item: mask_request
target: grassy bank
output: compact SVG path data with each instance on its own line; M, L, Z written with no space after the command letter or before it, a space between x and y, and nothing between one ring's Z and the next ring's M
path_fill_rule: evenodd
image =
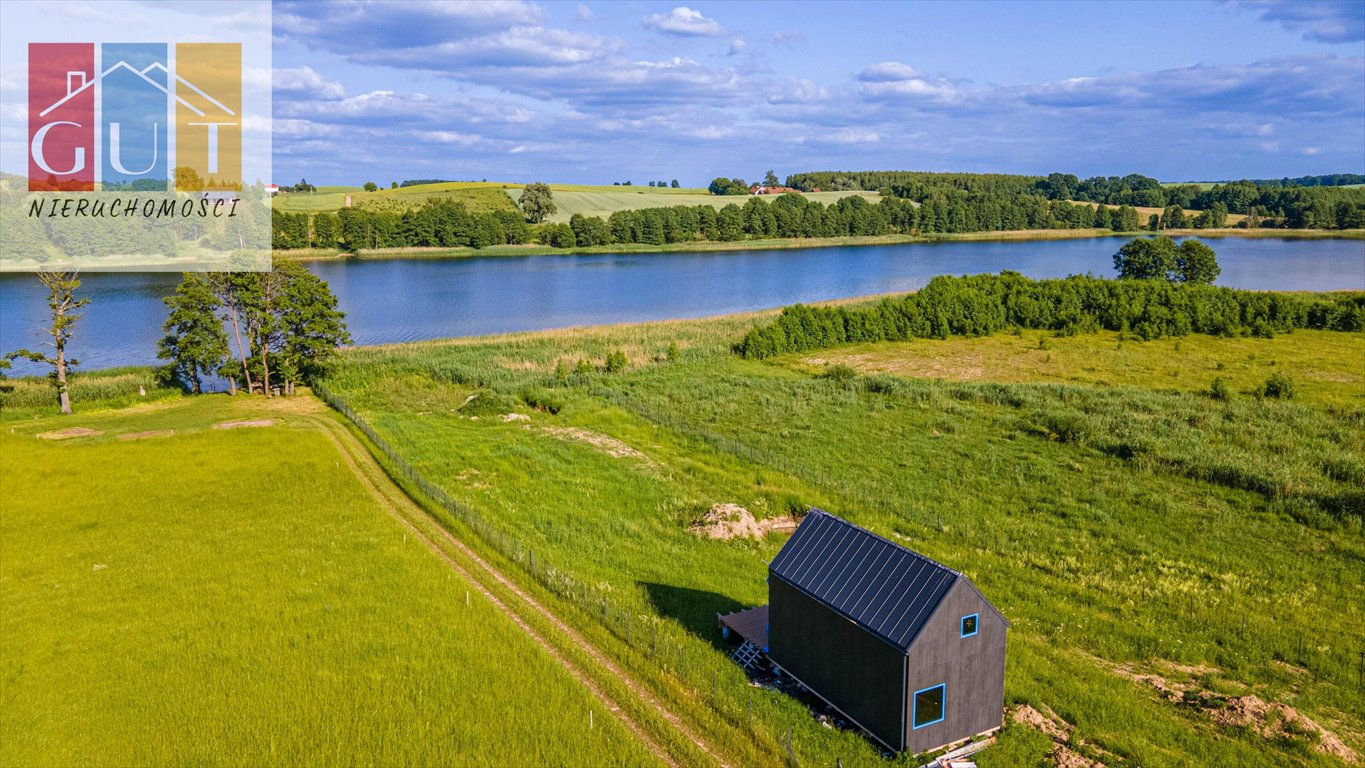
M357 481L314 420L330 418L311 397L276 400L207 396L135 408L11 422L0 434L0 635L0 762L6 765L265 764L653 765L654 759L583 687L478 594L466 605L466 584L394 522ZM60 441L35 439L35 435L76 425L103 433ZM271 419L271 427L213 429L220 422ZM588 711L597 708L595 727L588 728Z
M1195 692L1256 697L1292 706L1360 751L1365 703L1358 682L1362 542L1359 521L1332 513L1365 478L1359 380L1322 379L1298 401L1216 400L1203 394L1206 360L1250 381L1269 365L1304 383L1324 369L1318 355L1341 356L1363 348L1360 334L1341 334L1345 349L1299 334L1256 340L1183 339L1181 351L1158 345L1086 366L1112 339L1066 351L1056 365L1083 378L1059 386L1046 366L1001 383L1016 337L973 340L1001 347L999 365L969 383L887 375L826 375L825 366L794 358L764 363L735 359L728 347L760 319L758 315L353 350L328 383L425 480L478 516L524 568L533 563L582 609L580 617L632 649L622 662L668 673L725 720L744 717L747 689L722 654L714 614L765 601L764 568L781 539L710 541L687 530L715 503L738 503L760 519L819 505L965 571L1013 622L1006 699L1048 708L1076 727L1082 753L1160 767L1205 763L1249 766L1338 765L1312 733L1264 737L1253 727L1219 725L1213 710L1171 701L1151 684L1152 676ZM760 738L781 740L790 728L802 764L879 764L882 760L859 735L822 728L789 696L768 693L754 716ZM1011 725L981 765L1016 765L1040 762L1053 743L1033 730ZM605 359L614 350L626 354L626 370L606 374ZM904 355L890 346L851 351L897 361ZM667 653L651 653L651 624L667 639ZM955 349L941 358L990 353Z

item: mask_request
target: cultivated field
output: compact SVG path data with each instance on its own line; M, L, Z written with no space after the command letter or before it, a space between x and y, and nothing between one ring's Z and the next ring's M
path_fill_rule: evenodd
M573 214L605 218L615 211L683 205L708 205L718 210L729 204L744 205L749 196L718 196L709 194L705 189L684 189L621 187L579 187L571 185L551 185L554 200L558 209L549 221L567 222ZM875 192L818 192L804 195L809 199L828 205L843 197L859 195L874 203L881 197ZM514 201L521 195L521 188L508 188L507 193ZM765 197L767 203L773 198Z
M472 211L514 210L525 185L499 182L448 182L366 192L357 187L319 187L315 193L289 193L277 195L272 202L277 211L314 213L339 210L344 206L346 196L351 195L352 206L397 211L419 206L430 199L452 199L463 203ZM718 209L732 203L743 205L748 196L712 196L705 189L634 186L550 184L558 211L549 221L567 222L574 213L604 217L615 211L681 205L710 205ZM828 204L848 195L860 195L874 202L880 197L876 192L823 192L806 195L811 199Z
M394 519L351 470L338 440L354 440L312 397L279 400L205 395L109 411L86 399L75 417L5 419L0 444L0 765L400 765L653 765L659 762L597 698L485 597ZM35 437L74 427L101 433L59 440Z
M328 383L416 472L480 520L486 537L580 608L574 620L617 643L631 668L663 674L713 711L696 715L723 746L751 750L745 764L785 763L787 733L802 765L883 764L875 749L855 733L823 728L787 694L749 689L722 652L714 614L766 601L765 568L782 538L711 540L689 531L715 504L739 504L760 520L821 506L965 571L1013 624L1007 676L1007 703L1033 706L1073 732L1066 748L1113 765L1334 765L1365 749L1365 697L1358 680L1365 582L1358 489L1365 481L1361 379L1336 375L1365 352L1365 335L1300 333L1259 340L1195 338L1145 344L1103 336L1060 339L1031 336L889 345L818 354L910 376L864 375L802 358L765 363L736 359L728 348L761 315L355 350ZM980 760L982 766L1034 765L1059 754L1060 744L1041 730L1012 723ZM1301 383L1300 401L1263 401L1239 392L1275 370ZM982 370L961 381L931 366L974 354ZM1233 400L1224 403L1200 392L1220 373L1233 382ZM1014 366L1041 342L1058 356ZM607 374L604 361L612 350L626 354L626 369Z

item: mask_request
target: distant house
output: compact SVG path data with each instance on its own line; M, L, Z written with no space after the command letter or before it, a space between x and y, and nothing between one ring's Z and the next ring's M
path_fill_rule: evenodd
M719 618L723 626L739 633L753 649L761 648L777 671L789 675L892 751L924 752L999 729L1002 719L1007 621L963 574L821 510L812 510L769 567L769 605Z
M783 186L766 186L759 184L755 184L750 187L750 195L778 195L789 192L800 194L800 190L794 188Z
M268 195L273 196L279 193L280 189L278 185L274 184L268 184L263 187Z

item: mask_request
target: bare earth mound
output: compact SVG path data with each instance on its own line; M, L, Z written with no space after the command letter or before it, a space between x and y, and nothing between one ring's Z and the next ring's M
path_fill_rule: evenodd
M83 427L71 427L58 430L40 433L35 436L39 439L50 440L63 440L80 437L103 435L102 431L92 429Z
M1292 738L1308 734L1314 742L1313 747L1317 751L1337 758L1350 765L1360 764L1360 755L1332 732L1290 706L1277 702L1267 702L1255 695L1226 696L1200 688L1196 682L1184 683L1173 681L1158 674L1142 672L1129 663L1113 667L1114 671L1131 680L1149 685L1168 701L1194 706L1206 713L1214 723L1227 727L1244 727L1267 739ZM1187 667L1165 663L1175 671L1205 673L1216 670L1210 667Z
M165 429L163 430L153 430L131 433L120 434L116 437L120 440L129 441L151 438L166 437L173 435L174 429Z
M717 503L698 521L689 527L694 534L716 540L727 540L738 538L762 539L767 533L774 531L789 533L794 532L801 520L792 516L783 516L759 521L746 509L736 504L728 503Z
M241 428L264 427L270 427L274 425L273 419L258 419L256 420L249 420L220 422L213 425L213 429L230 429Z
M657 467L656 463L645 454L622 441L604 434L584 429L572 427L545 427L544 432L560 439L585 443L606 453L615 458L624 458L636 460L650 467Z

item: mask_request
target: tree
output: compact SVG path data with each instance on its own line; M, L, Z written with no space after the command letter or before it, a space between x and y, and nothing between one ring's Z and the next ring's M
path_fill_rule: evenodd
M275 270L282 278L278 316L278 324L282 335L278 351L279 369L291 395L296 381L312 381L324 373L338 346L352 344L352 339L344 323L344 313L337 308L338 301L325 282L295 262L285 261L276 266Z
M398 189L399 187L398 182L392 180L391 184L390 189Z
M708 192L713 195L743 195L748 194L749 186L743 179L736 178L732 179L727 179L723 177L717 177L708 186Z
M680 182L676 179L672 179L669 186L672 188L680 188Z
M47 332L54 340L46 344L54 349L52 355L21 349L6 355L7 361L21 356L31 361L51 365L54 370L50 376L57 390L61 413L72 414L71 402L68 387L68 372L79 364L79 360L66 358L66 347L70 340L75 323L82 316L75 311L89 303L89 298L75 299L75 292L81 284L76 271L40 271L37 276L49 293L48 303L51 319Z
M526 221L533 223L540 223L557 211L557 207L553 201L551 190L547 184L540 182L526 185L519 199L519 203Z
M1177 251L1175 276L1180 282L1198 284L1212 284L1221 271L1216 261L1215 251L1198 240L1188 239L1181 243Z
M1114 264L1120 279L1170 279L1177 266L1177 249L1173 240L1165 236L1156 238L1138 238L1124 244L1114 256Z
M376 183L372 181L366 181L363 186L364 191L369 192L374 192L378 190L378 187Z
M229 355L229 342L223 327L223 320L217 316L218 301L210 284L204 277L191 273L184 276L174 295L163 299L171 311L163 327L167 334L158 344L158 358L167 360L166 372L175 380L196 394L201 393L201 380L204 375L211 375L221 371Z
M763 185L769 187L774 187L781 186L780 180L776 176L773 170L769 169L765 173L763 181Z
M174 173L175 191L190 192L202 191L205 186L204 181L193 167L189 166L175 166Z

